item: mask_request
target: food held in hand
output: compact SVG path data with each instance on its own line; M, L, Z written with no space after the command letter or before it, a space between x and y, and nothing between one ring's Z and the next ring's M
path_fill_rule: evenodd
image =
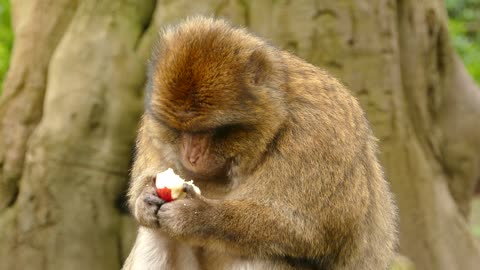
M167 202L170 202L175 200L185 198L186 194L184 190L184 183L191 185L197 194L201 194L200 189L192 183L194 181L185 181L180 177L171 169L167 169L166 171L157 174L155 181L155 183L157 194L160 198Z

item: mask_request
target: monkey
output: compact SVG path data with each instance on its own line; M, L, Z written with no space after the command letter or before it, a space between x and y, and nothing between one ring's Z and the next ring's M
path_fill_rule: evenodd
M280 49L243 28L237 27L222 19L206 17L192 17L162 31L150 59L145 99L145 108L137 135L136 154L131 173L128 202L133 215L140 226L135 244L122 269L331 269L338 270L387 269L397 244L396 222L397 216L393 196L378 159L377 141L360 105L346 87L327 72L286 51ZM199 196L186 184L187 198L166 203L156 195L153 180L156 174L170 168L184 179L193 181L203 191Z

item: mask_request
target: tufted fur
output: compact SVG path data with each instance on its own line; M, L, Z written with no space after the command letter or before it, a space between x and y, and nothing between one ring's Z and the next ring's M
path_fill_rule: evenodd
M141 231L125 269L140 269L135 266L155 249L161 259L180 246L189 250L188 257L195 265L181 267L179 261L170 265L159 263L155 269L314 269L387 269L396 243L395 223L396 211L389 189L376 156L376 142L361 107L344 86L324 71L286 52L279 50L242 29L232 28L226 21L195 17L164 31L151 62L146 109L138 136L137 155L133 169L129 203L140 224L154 228ZM150 188L151 176L171 166L183 178L193 178L205 197L188 199L165 204L155 211L154 223L147 221L143 215L149 211L142 203L142 195ZM179 163L181 133L207 133L218 134L219 130L224 137L211 139L207 158L227 165L225 173L211 179L196 178ZM168 243L168 248L160 249L152 246L152 239L156 239L159 247ZM157 240L161 231L163 240Z

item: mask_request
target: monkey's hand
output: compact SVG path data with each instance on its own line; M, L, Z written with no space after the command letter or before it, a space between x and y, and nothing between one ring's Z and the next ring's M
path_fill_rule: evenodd
M183 188L187 195L185 199L176 200L162 205L157 213L158 221L160 229L166 232L172 236L179 236L200 233L194 230L196 228L200 228L199 224L203 223L201 218L205 217L205 213L212 209L212 205L215 201L206 198L196 192L194 187L188 183L184 183Z
M143 190L139 197L137 199L135 203L134 214L136 218L140 225L147 227L154 228L159 228L159 222L157 214L162 205L166 202L158 197L154 185L148 184Z

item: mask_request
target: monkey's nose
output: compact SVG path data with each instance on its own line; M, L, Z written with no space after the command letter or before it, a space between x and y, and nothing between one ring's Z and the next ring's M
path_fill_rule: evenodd
M189 157L189 161L192 165L196 165L195 164L198 160L199 159L199 155L190 155Z

